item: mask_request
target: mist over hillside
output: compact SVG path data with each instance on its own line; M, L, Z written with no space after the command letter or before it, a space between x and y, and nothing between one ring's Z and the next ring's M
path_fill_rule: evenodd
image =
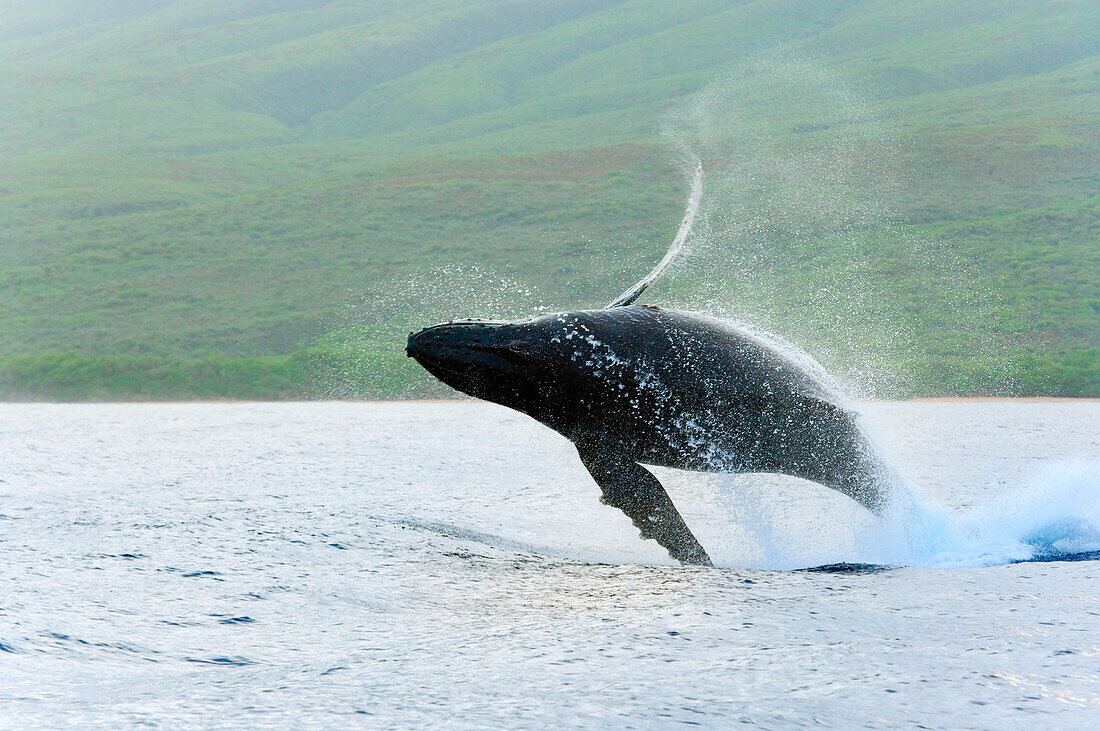
M704 215L686 258L646 300L713 311L766 326L802 346L867 394L1100 395L1100 6L1093 2L614 2L609 0L400 2L17 0L0 10L0 387L6 398L383 397L440 393L402 356L403 335L437 318L528 314L541 308L602 306L660 258L679 221L694 158L708 170Z

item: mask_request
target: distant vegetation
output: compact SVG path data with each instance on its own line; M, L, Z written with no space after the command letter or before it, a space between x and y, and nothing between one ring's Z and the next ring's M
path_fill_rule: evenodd
M262 0L257 2L16 0L0 7L0 397L11 399L138 399L434 396L447 393L403 357L407 331L448 317L516 315L554 307L602 306L661 257L680 219L693 154L708 168L708 200L687 258L646 299L744 318L798 343L862 392L891 396L958 394L1100 396L1100 5L1091 0L1048 2L649 2L501 0L399 1Z

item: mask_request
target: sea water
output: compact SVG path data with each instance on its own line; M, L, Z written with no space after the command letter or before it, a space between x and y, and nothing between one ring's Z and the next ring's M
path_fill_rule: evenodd
M330 404L2 405L0 416L0 725L12 727L228 726L663 727L674 724L787 726L1094 727L1100 722L1100 563L1088 559L1100 544L1100 402L864 403L869 427L909 487L882 521L824 487L769 475L714 476L654 469L719 569L678 567L618 511L603 505L569 442L517 413L479 402Z

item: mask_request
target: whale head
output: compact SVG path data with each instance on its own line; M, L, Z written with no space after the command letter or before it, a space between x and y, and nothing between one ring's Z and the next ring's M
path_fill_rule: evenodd
M429 327L409 335L405 352L437 378L453 388L476 397L494 401L511 401L530 396L531 385L539 370L539 343L515 323L493 322L478 320L463 320Z
M409 335L406 352L435 377L458 391L521 411L567 435L575 431L588 407L596 408L621 391L614 384L624 374L616 372L617 361L607 346L599 339L602 316L594 317L585 312L546 315L526 320L511 322L464 320L429 327Z

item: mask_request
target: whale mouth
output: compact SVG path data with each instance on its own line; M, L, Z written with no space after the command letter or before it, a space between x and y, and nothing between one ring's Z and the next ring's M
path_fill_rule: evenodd
M415 352L407 346L406 351L407 356L414 359L415 361L428 371L445 382L450 383L450 380L442 377L442 374L452 377L462 377L466 375L464 371L449 365L446 359L432 356L422 352Z

